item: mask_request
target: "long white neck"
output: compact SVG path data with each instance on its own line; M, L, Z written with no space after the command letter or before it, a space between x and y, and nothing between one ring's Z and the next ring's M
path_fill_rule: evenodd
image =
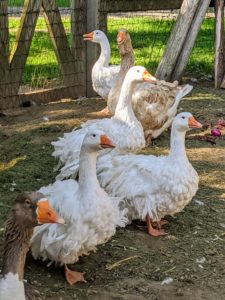
M188 161L185 148L185 138L186 132L184 131L179 131L175 128L172 125L170 144L170 149L169 158L170 156L173 160L177 160Z
M109 42L107 38L103 40L100 44L101 49L101 53L98 60L97 59L96 65L100 65L106 67L108 67L111 54L111 51Z
M81 148L80 156L79 179L79 191L83 193L92 192L93 190L100 189L100 185L99 184L96 173L96 166L97 152L86 152L83 145Z
M129 122L130 123L134 122L138 122L134 114L132 106L132 97L133 91L136 85L136 82L131 81L130 79L125 77L121 90L118 102L116 108L114 118L121 120L125 122Z

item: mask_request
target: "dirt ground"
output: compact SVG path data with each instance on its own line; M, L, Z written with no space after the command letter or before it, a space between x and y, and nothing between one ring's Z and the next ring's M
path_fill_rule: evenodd
M119 229L116 234L107 244L98 247L98 251L80 259L72 268L85 272L87 283L81 283L71 287L65 282L62 269L52 266L47 268L43 262L34 261L29 254L26 267L25 278L33 287L41 293L43 299L116 300L140 300L144 299L157 300L196 300L205 299L216 300L225 299L225 246L225 139L218 139L215 145L199 140L198 135L202 136L210 130L192 131L187 135L186 144L187 152L190 159L200 176L200 186L197 195L184 211L173 218L168 217L169 223L165 228L169 235L159 238L154 238L147 235L145 223L135 222L124 229ZM0 232L2 241L4 221L7 213L17 193L24 190L34 190L53 181L55 176L53 169L57 162L51 157L52 147L49 143L85 120L98 117L95 112L103 108L105 104L101 99L88 99L86 100L66 100L42 106L36 106L19 109L15 111L6 111L4 116L0 117ZM181 102L180 110L190 111L202 122L208 121L214 123L220 118L225 116L225 91L216 91L210 87L211 83L207 82L201 86L197 86L191 94ZM148 148L143 153L159 154L168 152L169 131L167 131ZM168 284L161 284L166 277L172 282ZM119 264L113 265L120 260L124 260Z

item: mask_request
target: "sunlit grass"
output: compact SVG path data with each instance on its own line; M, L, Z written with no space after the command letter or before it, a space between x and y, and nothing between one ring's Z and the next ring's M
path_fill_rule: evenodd
M24 0L9 0L8 3L9 6L23 6L24 2ZM70 7L70 0L58 0L56 1L59 7Z
M116 35L119 28L124 27L128 29L132 38L135 56L135 61L137 65L144 65L153 73L154 73L161 58L171 31L175 21L174 19L155 19L151 17L116 18L108 17L108 35L112 49L111 64L119 64L120 61L116 44ZM40 17L38 20L35 33L32 42L23 78L23 84L35 87L47 87L61 83L61 76L58 64L46 26L44 18ZM186 72L194 74L197 76L212 74L213 70L213 58L214 22L213 18L206 18L202 26L187 66ZM16 31L19 25L19 18L9 18L10 38L10 49L15 41ZM70 19L68 16L63 16L62 19L67 35L70 44L71 44Z

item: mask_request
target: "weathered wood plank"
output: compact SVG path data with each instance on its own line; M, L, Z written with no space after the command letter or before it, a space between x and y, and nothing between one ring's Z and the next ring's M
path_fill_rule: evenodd
M160 79L164 79L165 80L170 81L173 70L176 62L182 49L188 31L190 27L199 3L202 0L184 0L179 12L176 23L173 28L165 50L156 72L156 77Z
M64 85L69 86L74 85L74 83L77 83L77 76L75 70L75 60L72 52L69 45L64 27L62 23L61 16L55 0L43 0L42 6L44 10L44 15L46 22L49 34L52 41L53 46L60 68L61 72L63 76Z
M28 55L35 28L38 17L40 11L41 5L42 0L25 0L25 1L20 21L19 29L18 29L16 37L16 41L10 56L10 63L11 71L10 80L12 84L11 87L11 94L15 96L18 92L22 77L25 65Z
M4 98L0 98L0 110L16 108L17 107L23 106L23 103L27 103L28 102L32 103L33 102L39 105L51 102L57 101L64 98L77 98L80 96L79 95L76 91L76 86L72 86L70 87L64 87L52 89L48 89L37 91L10 96Z
M87 10L86 4L86 0L72 0L71 3L72 10L71 19L72 44L72 51L74 55L75 63L75 68L78 78L79 90L80 96L86 96L86 47L85 43L83 39L83 34L85 34L87 29L86 23L87 23L86 9Z
M8 57L9 45L9 40L8 21L7 2L6 0L2 0L1 2L0 0L0 94L3 95L5 94L6 87L5 83L8 81L9 69L9 61Z
M224 0L215 0L215 50L214 71L214 80L215 88L219 88L221 85L224 75L224 23Z
M98 50L99 46L98 45L94 43L86 42L86 68L87 92L87 96L89 97L96 96L96 94L93 90L92 85L92 76L91 78L92 70L93 66L97 59L99 54ZM98 18L99 0L87 0L87 32L91 32L99 27Z
M184 41L182 49L175 66L171 77L171 81L176 80L180 80L182 76L186 66L193 47L199 31L205 16L210 3L210 0L203 0L205 1L200 1L194 17L192 21L191 25L186 37L185 41Z

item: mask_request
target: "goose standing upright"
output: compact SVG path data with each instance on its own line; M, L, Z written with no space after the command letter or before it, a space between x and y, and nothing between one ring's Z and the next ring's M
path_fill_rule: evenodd
M85 40L100 44L101 50L100 56L94 65L92 69L92 82L94 91L102 97L102 98L107 100L108 95L112 87L118 73L119 73L120 67L121 66L117 65L109 66L109 64L111 53L110 45L107 37L103 31L99 30L94 30L94 31L83 35L84 39Z
M79 281L85 281L82 273L76 272L69 269L67 264L75 263L81 255L86 255L91 251L95 250L97 245L104 243L113 235L115 234L116 226L125 226L127 220L124 216L126 210L120 211L118 207L120 199L116 198L112 199L106 193L100 186L96 174L96 165L97 151L106 148L113 148L115 147L104 133L96 130L86 134L81 148L80 155L79 183L72 179L61 181L57 181L52 185L40 189L40 191L49 197L51 205L62 215L66 222L65 226L58 226L53 224L42 227L37 227L32 238L31 247L34 258L41 258L44 260L48 259L51 261L65 266L65 275L69 284L73 284Z
M64 220L58 216L54 210L49 205L47 199L45 199L43 194L39 193L31 193L29 194L25 193L18 196L7 219L6 224L4 239L3 260L3 264L1 272L3 278L0 279L0 300L20 300L31 299L31 298L27 297L27 289L24 289L24 285L23 281L24 277L24 270L26 255L29 249L31 239L34 227L38 224L50 223L54 223L54 222L63 224ZM33 294L31 300L35 300Z
M181 211L191 200L198 190L199 176L188 160L185 149L185 135L187 131L193 128L202 128L201 124L195 120L191 113L184 112L177 115L174 119L172 125L170 147L170 151L168 156L139 155L121 155L109 158L101 157L98 162L98 167L97 171L100 184L111 196L116 195L127 200L128 216L130 221L134 219L146 220L149 234L155 236L166 234L163 229L153 228L152 222L159 222L166 215L173 215Z
M177 112L177 109L181 99L191 91L193 87L188 84L182 86L178 86L178 82L176 81L172 83L166 82L163 80L157 80L154 84L148 83L140 83L136 85L132 95L132 106L136 117L142 124L147 144L150 144L152 138L157 138L164 130L168 128ZM127 72L134 64L134 55L130 37L128 31L125 29L120 29L118 33L117 40L119 50L121 57L121 68L119 73L109 94L107 103L109 111L112 115L114 115L118 100L118 95L119 95L122 83ZM126 51L124 54L124 47Z
M65 134L64 136L57 141L52 143L55 149L52 155L60 159L60 162L65 166L62 168L60 174L55 178L60 179L68 177L77 172L79 168L79 155L82 142L86 133L98 129L103 130L117 145L117 149L111 152L110 156L115 154L118 151L129 151L134 152L139 150L145 146L145 142L144 133L140 122L136 118L132 110L131 99L134 88L138 82L145 81L155 82L157 80L143 67L137 66L130 69L127 73L123 83L118 103L114 117L88 121L80 126L81 128ZM104 151L101 155L105 155Z

